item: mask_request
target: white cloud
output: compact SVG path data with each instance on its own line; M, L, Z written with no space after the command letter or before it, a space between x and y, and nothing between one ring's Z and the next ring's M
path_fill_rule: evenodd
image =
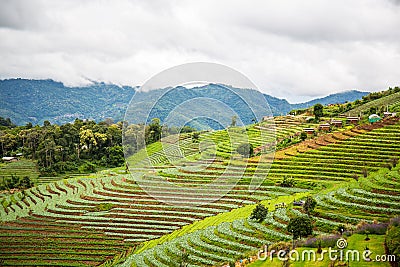
M377 90L399 84L400 71L398 64L400 57L399 4L393 0L319 1L211 1L105 1L33 0L29 1L15 0L0 0L1 7L0 16L0 77L52 78L73 86L87 82L86 78L123 84L136 85L141 84L158 72L178 64L197 61L209 61L228 65L247 75L262 91L294 101L298 101L348 89Z

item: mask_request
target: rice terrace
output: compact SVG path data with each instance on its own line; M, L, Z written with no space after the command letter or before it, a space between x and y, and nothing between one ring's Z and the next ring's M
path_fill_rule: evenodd
M398 266L400 258L400 120L400 89L396 87L381 92L368 94L357 100L325 105L318 104L290 111L287 115L269 116L240 125L233 116L230 125L219 129L199 130L192 126L178 127L167 126L154 116L147 125L108 121L99 122L77 119L69 123L59 125L44 121L43 126L28 124L19 127L10 120L1 118L0 138L2 159L0 166L1 198L0 203L0 266L135 266L139 267L198 266ZM123 144L123 139L137 138L141 130L145 138L135 147ZM219 177L226 181L233 179L236 183L223 195L224 184L212 183ZM349 248L360 253L360 259L338 257ZM297 260L293 255L305 251L321 259ZM263 178L255 190L248 190L255 176ZM337 250L337 257L323 257L323 250ZM123 147L128 154L125 161Z

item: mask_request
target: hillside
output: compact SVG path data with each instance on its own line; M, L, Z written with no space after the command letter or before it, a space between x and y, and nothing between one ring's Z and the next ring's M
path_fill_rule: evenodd
M388 109L389 109L390 112L397 112L399 111L398 107L400 104L400 92L396 93L394 93L390 95L368 102L357 107L345 113L345 115L354 116L359 116L361 112L362 115L367 114L369 115L370 111L371 108L376 109L377 113L382 113Z
M122 120L128 103L134 94L134 88L126 86L119 86L111 84L97 83L83 87L67 87L62 83L51 80L39 80L12 79L0 81L0 117L9 118L18 125L23 125L29 122L33 124L43 124L43 120L49 120L50 122L60 124L73 121L77 118L84 119L92 119L98 121L104 120L106 118L112 118L116 121Z
M50 80L7 79L9 80L0 80L0 117L9 118L18 125L23 125L29 122L33 124L42 124L44 120L49 120L50 122L60 124L73 121L76 118L100 121L106 118L111 118L115 121L122 120L129 102L133 96L136 88L111 84L106 84L101 82L82 87L68 87L61 83ZM299 104L290 104L287 100L278 98L268 95L264 95L270 106L271 110L274 115L286 115L291 109L303 108L311 106L318 102L323 104L340 103L347 101L353 101L360 98L368 93L356 91L346 91L346 92L335 94L322 98ZM190 95L191 91L185 91L185 94L171 96L165 100L167 105L172 104L183 100ZM141 100L145 107L155 96L155 92L149 92L142 95ZM203 91L200 95L211 92L212 85L207 85L197 91ZM236 99L228 100L229 106L234 106ZM165 116L162 110L159 116Z
M309 107L319 103L323 105L336 104L342 104L348 102L352 102L358 99L360 99L364 96L368 94L368 92L364 92L355 90L348 90L350 91L346 91L329 95L325 97L319 98L303 103L297 104L293 104L293 109L300 109Z
M100 172L94 176L74 178L38 186L3 198L0 213L3 222L0 227L1 239L4 250L0 255L4 265L80 265L96 265L107 260L106 266L111 265L113 255L125 259L127 248L140 245L134 253L130 252L123 266L177 266L183 251L189 252L190 266L214 266L234 260L255 251L264 243L290 240L291 236L286 229L287 221L303 212L291 205L294 199L300 199L312 194L318 202L314 228L319 233L331 233L340 223L353 227L362 220L370 222L375 219L384 222L393 216L400 215L398 167L392 170L384 169L391 159L400 157L400 124L396 118L373 126L367 125L338 130L329 135L320 134L319 145L307 150L298 149L296 155L289 154L271 164L257 156L248 161L238 158L234 160L228 155L235 152L226 136L228 130L201 133L199 141L212 140L216 143L216 159L199 157L199 148L190 135L183 135L178 140L182 148L178 151L171 145L164 147L159 143L155 143L147 148L149 157L130 163L131 176L122 168ZM276 134L279 139L294 134L308 125L290 118L276 120ZM213 202L208 201L215 196L221 196L221 188L217 185L206 189L202 187L222 175L226 177L240 177L238 183L222 198ZM247 218L255 205L260 201L269 208L270 213L264 222L258 223ZM264 129L254 126L247 126L249 141L256 147L272 139L270 134L261 139L259 133ZM259 189L253 192L248 191L250 181L256 172L266 177ZM142 185L159 193L165 199L175 202L175 205L168 205L144 192ZM284 187L279 184L288 176L294 177L295 183L294 187ZM175 187L159 187L161 179L180 185L178 192ZM140 187L136 175L144 172L146 177ZM275 208L277 203L286 203L287 208ZM239 128L229 134L241 135ZM366 179L361 176L366 172L371 175ZM358 182L354 180L354 175L360 177ZM12 251L13 256L9 257L8 251ZM147 167L146 162L151 162L151 166Z

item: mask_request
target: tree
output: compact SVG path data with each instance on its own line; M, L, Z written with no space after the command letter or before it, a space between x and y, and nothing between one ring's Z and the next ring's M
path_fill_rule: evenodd
M146 130L146 144L148 144L156 142L160 140L161 139L162 127L160 124L160 119L156 118L152 118L151 122Z
M111 147L108 147L107 150L108 154L107 161L107 165L111 167L114 167L121 166L125 161L123 150L122 146L115 146Z
M19 182L19 188L23 189L27 189L33 187L34 185L35 184L31 181L29 176L24 176Z
M237 122L237 118L238 118L235 114L233 117L232 115L231 127L235 127Z
M316 120L319 121L319 120L323 115L323 105L318 103L319 104L314 105L314 115Z
M245 157L251 157L255 154L254 153L253 145L248 143L243 143L238 146L237 151L238 153Z
M268 213L268 208L267 208L263 205L262 204L258 204L253 210L251 215L250 218L251 219L257 220L259 223L265 220L266 217Z
M313 212L315 208L317 203L315 199L310 196L309 195L306 199L306 200L303 206L303 210L309 215Z
M287 227L288 232L292 233L293 234L293 238L294 240L299 238L306 237L312 234L313 233L313 229L312 222L310 218L306 216L300 216L290 219L290 220Z
M305 132L301 132L300 137L301 140L303 141L307 139L307 134Z

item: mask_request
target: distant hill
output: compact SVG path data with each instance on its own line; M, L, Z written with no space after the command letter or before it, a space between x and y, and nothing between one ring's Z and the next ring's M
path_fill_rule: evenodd
M10 118L15 124L22 125L30 122L34 124L42 124L44 120L59 124L73 121L75 118L88 119L92 119L98 121L108 118L112 118L117 121L122 120L128 103L134 94L134 88L127 86L119 86L111 84L97 83L83 87L67 87L62 83L51 80L8 79L0 81L0 116L6 118Z
M4 80L0 80L0 117L9 118L18 125L23 125L29 122L36 124L42 124L44 120L59 124L73 121L76 118L89 119L100 121L106 118L111 118L118 121L123 119L130 100L133 96L137 87L123 86L98 82L82 87L67 87L62 83L51 80L8 79ZM268 95L264 95L270 106L271 110L274 115L283 115L288 113L291 109L305 108L313 105L317 103L325 104L338 103L342 103L359 99L368 93L357 91L346 91L346 92L330 95L326 97L299 104L290 104L287 100L278 98ZM167 106L188 97L194 92L186 89L185 93L176 99L177 95L165 100L165 105ZM148 93L142 93L141 100L144 106L149 103L154 96L152 92ZM207 85L197 92L200 94L211 93L211 85ZM235 105L236 99L228 97L226 100L228 104ZM163 116L163 109L159 109L159 116Z
M348 102L352 102L358 99L360 99L364 96L368 94L369 94L369 92L365 92L354 90L348 90L350 91L346 91L333 94L329 95L325 97L319 98L304 103L296 104L291 105L297 108L306 108L312 106L313 106L318 103L324 105L340 103L341 104Z

